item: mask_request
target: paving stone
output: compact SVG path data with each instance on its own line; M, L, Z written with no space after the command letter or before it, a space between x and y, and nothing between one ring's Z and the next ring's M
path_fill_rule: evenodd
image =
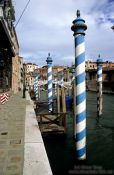
M22 98L22 92L19 93L14 95L10 97L9 101L3 105L0 105L0 175L22 175L23 170L24 152L24 143L25 125L25 120L26 104L26 100Z
M8 145L8 139L0 139L0 150L2 148L6 149L6 148Z
M4 175L3 168L3 167L4 166L0 167L0 175Z
M4 162L7 155L7 150L6 150L2 148L1 150L0 148L0 162Z
M23 174L21 174L22 170L22 167L18 164L8 164L5 171L5 175L18 175L16 174L21 175Z

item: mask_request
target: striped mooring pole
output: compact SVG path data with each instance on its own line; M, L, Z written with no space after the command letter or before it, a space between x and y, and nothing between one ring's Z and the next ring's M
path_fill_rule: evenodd
M103 61L104 60L100 59L100 55L99 54L99 59L97 59L97 116L98 118L102 116L102 65Z
M52 96L52 57L51 59L50 54L49 52L46 62L47 62L48 72L48 95L49 107L48 108L51 113L52 110L52 99L53 101Z
M38 99L38 73L35 73L34 86L34 91L36 99L37 101Z
M81 11L77 10L77 17L73 22L71 29L74 33L75 47L75 66L76 72L75 77L76 101L76 117L75 115L76 121L76 142L76 151L77 159L80 160L85 160L86 158L86 95L85 72L85 43L84 39L85 33L83 32L87 29L87 25L85 24L85 20L83 20L80 16L80 12Z
M60 81L61 88L63 88L64 84L64 79L63 81L64 75L63 70L60 74L60 78L61 76Z

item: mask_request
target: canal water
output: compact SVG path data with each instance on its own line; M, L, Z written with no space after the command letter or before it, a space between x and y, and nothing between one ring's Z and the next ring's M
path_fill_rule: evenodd
M67 121L67 133L66 137L62 137L57 135L45 137L43 137L44 142L47 153L50 163L52 169L53 175L57 175L78 174L114 174L114 120L114 95L111 95L103 94L103 115L99 122L99 124L96 119L97 113L97 94L94 92L87 92L87 160L83 162L79 162L76 160L75 149L75 141L73 138L73 114L72 110L68 110Z

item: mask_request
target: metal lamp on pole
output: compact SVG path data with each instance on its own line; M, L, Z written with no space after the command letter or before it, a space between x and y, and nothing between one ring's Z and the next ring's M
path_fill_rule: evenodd
M25 64L23 64L23 98L27 97L26 96L25 93L26 89L25 78Z

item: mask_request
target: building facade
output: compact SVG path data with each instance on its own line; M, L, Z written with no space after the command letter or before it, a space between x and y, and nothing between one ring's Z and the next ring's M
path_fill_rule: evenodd
M33 89L34 83L34 72L38 71L38 65L36 64L30 63L26 63L25 66L25 82L27 89L29 86L29 89Z
M31 63L27 63L26 66L26 71L25 69L26 73L34 72L37 68L38 70L38 65L36 64Z
M59 72L63 71L64 69L64 67L62 66L52 66L52 78L53 80L58 77L59 79ZM39 73L39 79L42 80L47 80L47 73L48 69L47 71L47 66L43 66L43 67L38 69Z
M13 67L12 63L15 64L13 60L15 58L17 63L17 58L19 54L19 46L17 38L16 33L14 26L15 16L14 6L13 5L12 0L1 0L0 3L0 93L10 90L15 89L17 89L17 85L15 85L15 88L11 86L15 84L13 83L12 82L12 78L15 79L14 77L15 77L17 73L17 71L15 75L13 75ZM17 82L18 81L14 82L17 83Z
M112 62L107 61L102 63L104 64L102 65L103 69L102 77L103 79L103 91L106 92L104 91L114 92L114 63ZM96 91L97 89L97 67L96 62L91 62L88 64L87 62L86 67L86 82L87 88L88 90L92 90Z

